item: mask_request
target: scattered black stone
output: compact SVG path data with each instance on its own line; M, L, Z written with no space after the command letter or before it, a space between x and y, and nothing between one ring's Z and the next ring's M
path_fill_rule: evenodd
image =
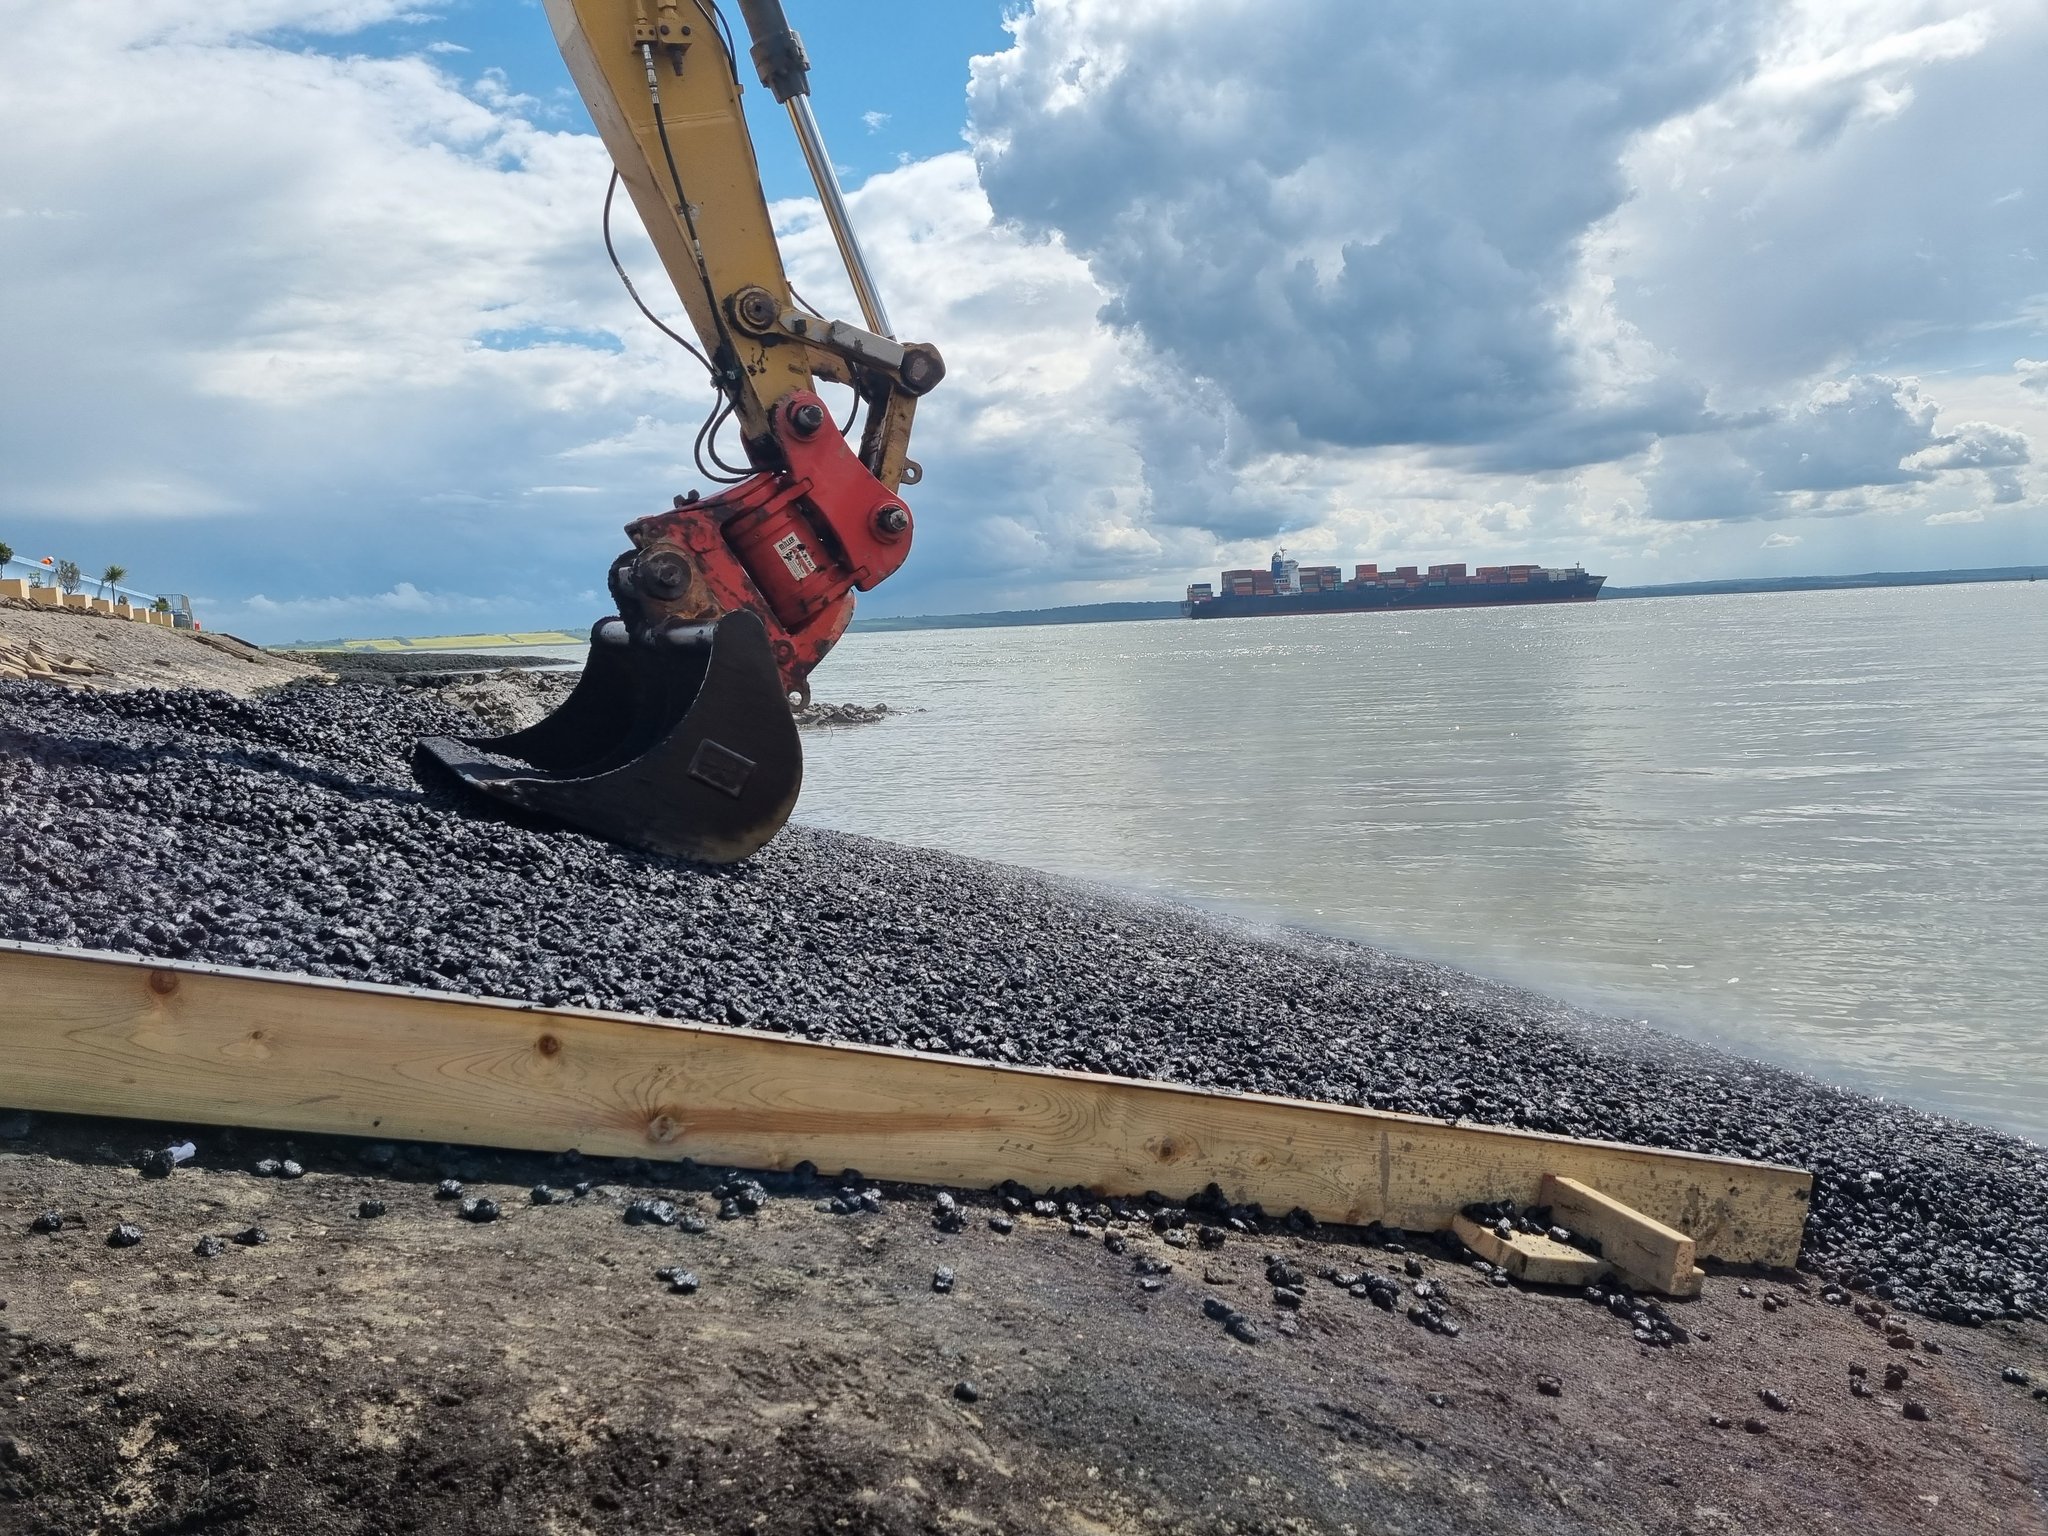
M1758 1394L1759 1400L1767 1407L1776 1412L1783 1413L1791 1411L1791 1403L1783 1394L1773 1388L1762 1388Z
M1732 1427L1732 1421L1726 1416L1719 1414L1710 1414L1707 1421L1710 1426L1717 1429L1727 1429Z
M1297 1310L1303 1305L1304 1293L1298 1290L1276 1285L1272 1293L1274 1304L1284 1310Z
M668 1284L672 1294L689 1295L694 1294L699 1290L701 1283L697 1275L685 1268L678 1266L659 1269L655 1272L657 1278Z
M1542 1395L1553 1397L1561 1397L1563 1390L1563 1383L1559 1377L1546 1375L1538 1378L1536 1385L1538 1392Z
M1360 1281L1349 1288L1351 1294L1367 1300L1383 1311L1393 1311L1402 1299L1403 1292L1400 1283L1383 1274L1374 1273L1365 1275Z
M41 1213L30 1222L30 1231L40 1234L52 1234L61 1231L64 1225L64 1218L60 1212L52 1210Z
M1907 1383L1910 1374L1908 1368L1901 1362L1887 1365L1884 1375L1884 1382L1886 1389L1896 1391Z
M580 1200L589 1197L594 1187L592 1181L584 1180L575 1182L572 1186L572 1198Z
M1298 1291L1305 1287L1307 1277L1300 1267L1280 1257L1269 1257L1266 1267L1266 1278L1271 1285Z
M258 1161L254 1166L254 1174L259 1177L276 1177L280 1176L282 1165L280 1160L272 1158L266 1158Z
M943 1191L936 1196L932 1217L932 1226L942 1233L955 1233L961 1231L966 1223L966 1214L952 1194Z
M1744 1420L1743 1427L1747 1432L1760 1435L1768 1433L1769 1427L1765 1421L1756 1417L1749 1417Z
M247 1247L262 1246L270 1241L268 1232L259 1226L251 1226L234 1234L233 1240L236 1244Z
M1978 1126L1933 1117L1447 971L1311 935L1276 938L1245 926L1017 870L796 826L742 866L707 869L503 820L409 771L414 738L475 730L469 717L426 694L343 683L248 700L196 691L89 694L0 683L0 938L751 1025L827 1040L931 1046L961 1056L1153 1078L1796 1164L1816 1174L1803 1259L1844 1289L1965 1326L2048 1316L2048 1150ZM1221 1231L1258 1228L1259 1216L1203 1200L1200 1220ZM620 890L632 891L636 922L615 920ZM1407 1243L1391 1231L1371 1240L1388 1252ZM851 964L879 982L843 985ZM908 914L878 926L858 914Z
M1121 1232L1112 1230L1105 1232L1103 1240L1106 1250L1113 1254L1120 1255L1126 1252L1127 1246L1127 1240Z
M226 1245L218 1236L206 1235L201 1237L195 1245L193 1251L197 1257L210 1259L218 1256L225 1251Z
M1163 1276L1171 1273L1173 1266L1170 1262L1152 1255L1141 1254L1134 1259L1133 1264L1135 1271L1141 1275L1154 1276Z
M1850 1388L1852 1396L1859 1398L1868 1398L1874 1395L1866 1379L1859 1377L1851 1379Z
M359 1219L373 1219L381 1217L386 1213L386 1206L383 1201L375 1199L365 1199L359 1203L357 1213Z
M677 1218L676 1229L684 1234L697 1235L708 1231L708 1224L700 1215L686 1211Z
M2031 1382L2031 1377L2028 1371L2018 1366L2006 1366L2001 1372L2001 1381L2007 1384L2021 1386L2028 1386Z
M1217 1227L1204 1225L1198 1228L1197 1239L1199 1246L1205 1250L1215 1250L1224 1247L1226 1236L1225 1232Z
M1931 1417L1931 1413L1925 1405L1916 1400L1908 1400L1903 1406L1902 1413L1906 1419L1918 1422L1927 1422Z
M1155 1292L1163 1288L1164 1282L1161 1278L1147 1276L1140 1279L1138 1283L1141 1290L1148 1292Z
M542 1206L554 1204L557 1198L556 1191L549 1185L542 1183L533 1186L529 1192L529 1201L531 1205Z
M495 1200L486 1197L465 1199L460 1203L459 1214L463 1219L477 1223L486 1223L496 1221L501 1216L501 1208Z
M941 1266L934 1271L931 1284L933 1291L940 1294L949 1294L955 1287L955 1272L949 1267Z
M453 1200L462 1198L464 1190L462 1183L454 1178L444 1178L436 1185L435 1198L441 1200Z
M978 1401L981 1394L975 1383L968 1380L957 1382L953 1389L953 1396L960 1401L967 1403L973 1403Z
M625 1224L635 1226L646 1225L675 1226L679 1217L678 1208L669 1200L644 1198L631 1201L624 1207L622 1218Z
M120 1223L113 1228L107 1239L107 1246L118 1248L125 1248L140 1244L144 1239L144 1231L138 1226L131 1223Z
M1000 1235L1007 1235L1014 1232L1016 1224L1011 1216L1004 1214L995 1214L990 1217L988 1223L991 1230Z
M146 1152L138 1161L139 1170L145 1178L168 1178L175 1169L196 1154L196 1145L187 1141Z
M278 1163L277 1172L277 1177L287 1180L293 1180L303 1177L305 1170L299 1163L291 1159L285 1159Z

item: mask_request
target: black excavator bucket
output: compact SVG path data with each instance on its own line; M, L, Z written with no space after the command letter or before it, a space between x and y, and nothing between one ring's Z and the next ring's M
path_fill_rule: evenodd
M763 624L750 612L734 611L712 623L672 627L647 640L634 640L616 617L596 624L582 679L558 709L528 729L495 738L426 737L415 749L415 771L445 770L482 795L624 845L710 863L730 863L751 855L784 825L796 802L803 774L799 738Z

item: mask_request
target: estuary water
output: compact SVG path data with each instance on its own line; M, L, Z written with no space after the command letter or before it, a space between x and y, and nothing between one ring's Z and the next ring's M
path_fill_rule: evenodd
M821 699L887 703L900 712L877 724L808 732L802 821L1100 880L1446 962L1884 1095L2048 1141L2048 582L1860 591L1618 600L1556 608L850 634L813 680Z

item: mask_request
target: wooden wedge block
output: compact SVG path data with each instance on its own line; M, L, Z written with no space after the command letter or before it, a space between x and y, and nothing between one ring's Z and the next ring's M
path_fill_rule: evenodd
M1547 1236L1518 1233L1506 1239L1460 1213L1452 1219L1452 1231L1468 1248L1513 1277L1531 1284L1564 1285L1586 1285L1611 1267L1606 1260L1556 1242Z
M1698 1288L1695 1239L1574 1178L1547 1173L1542 1180L1538 1203L1551 1206L1556 1222L1600 1242L1605 1257L1624 1278L1639 1286L1671 1295L1692 1295Z

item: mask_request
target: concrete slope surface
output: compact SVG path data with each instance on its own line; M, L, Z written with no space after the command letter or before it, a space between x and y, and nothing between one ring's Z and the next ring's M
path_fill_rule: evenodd
M75 660L87 666L82 678L90 688L114 690L149 687L220 689L239 694L253 694L319 675L309 664L270 653L231 637L161 628L127 619L71 610L50 610L0 598L0 651L17 648Z

